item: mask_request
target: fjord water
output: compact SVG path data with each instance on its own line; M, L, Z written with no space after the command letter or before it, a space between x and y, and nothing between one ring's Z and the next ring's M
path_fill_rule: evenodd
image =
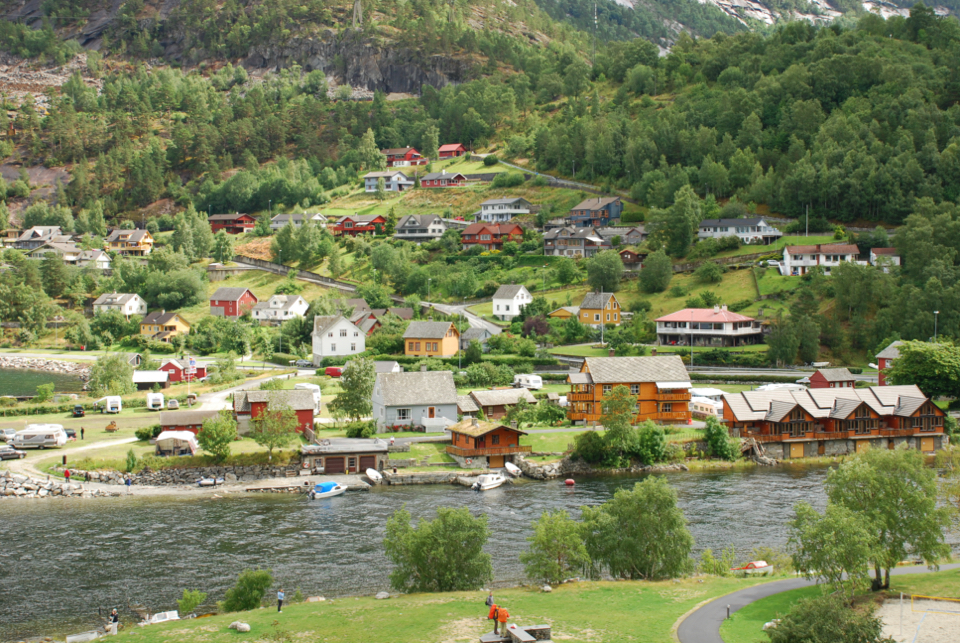
M78 392L82 390L83 382L77 377L63 374L21 369L0 369L0 396L9 395L15 396L35 394L37 386L48 383L54 383L56 392Z
M518 555L525 547L531 524L543 510L567 509L578 518L580 506L606 502L618 488L631 487L639 478L615 477L578 480L572 489L560 482L523 482L481 494L456 486L385 487L313 502L300 495L231 495L222 499L161 497L76 500L0 501L0 576L5 597L0 612L0 641L81 631L98 624L97 609L119 607L126 623L133 619L127 603L141 603L155 611L173 609L184 588L208 591L210 602L221 599L240 571L249 568L268 568L288 591L300 587L304 594L331 597L372 594L389 588L390 565L381 548L386 519L404 504L414 519L434 516L437 506L468 507L474 514L488 513L491 535L485 550L492 555L497 585L524 581ZM669 474L696 541L696 552L734 545L742 560L758 545L784 546L793 505L802 499L821 509L826 502L822 486L828 468L784 466L743 471Z

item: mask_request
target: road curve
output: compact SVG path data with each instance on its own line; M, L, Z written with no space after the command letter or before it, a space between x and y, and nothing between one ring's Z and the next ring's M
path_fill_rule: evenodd
M718 630L726 616L726 609L729 604L731 614L756 601L779 593L813 585L814 581L801 578L794 578L766 583L743 589L716 599L689 614L679 625L676 632L676 639L681 643L725 643ZM891 574L896 575L919 573L928 573L933 570L918 566L892 569ZM941 565L940 570L946 570L960 568L960 564Z

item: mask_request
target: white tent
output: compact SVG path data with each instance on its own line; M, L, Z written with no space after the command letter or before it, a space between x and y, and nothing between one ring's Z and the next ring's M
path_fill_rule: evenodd
M196 454L199 447L196 437L191 431L162 431L156 439L157 452L183 453L188 450L192 454Z

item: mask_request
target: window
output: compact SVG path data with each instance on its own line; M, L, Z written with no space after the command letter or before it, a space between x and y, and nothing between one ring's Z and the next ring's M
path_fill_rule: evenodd
M328 333L328 337L333 337L333 333L332 331Z
M330 347L331 352L336 352L336 344L331 342Z
M408 408L402 408L397 410L397 420L409 420L411 415L411 410Z
M611 392L612 385L607 384L603 384L605 385L602 385L602 391L604 395L606 395Z
M414 351L414 342L408 342L408 350L410 351Z
M415 345L415 349L416 351L420 351L420 342L416 342Z
M600 314L594 314L594 321L600 321Z
M632 395L639 395L640 391L640 385L638 384L631 384L630 387L630 391Z
M610 313L607 313L606 316L606 321L610 321L611 320L611 316Z
M493 435L491 441L492 445L499 445L500 436L498 435Z
M356 345L355 343L351 343L350 346L350 351L352 352L356 352Z
M340 337L347 337L347 330L345 329L341 329L340 332Z

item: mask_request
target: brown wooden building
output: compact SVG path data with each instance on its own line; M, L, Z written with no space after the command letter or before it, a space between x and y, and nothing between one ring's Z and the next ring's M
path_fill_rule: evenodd
M814 374L809 377L809 384L810 388L855 388L855 379L852 373L846 368L834 368L832 369L819 369Z
M863 388L823 388L798 391L746 391L736 394L724 394L724 418L733 436L756 438L772 458L790 458L839 455L861 451L867 448L894 448L904 445L930 454L943 446L943 412L914 385Z
M653 357L586 357L579 373L571 374L568 378L571 388L568 398L568 417L571 421L588 423L599 422L602 411L603 398L619 385L627 386L637 401L635 422L650 420L655 422L680 424L689 422L692 416L689 406L691 385L684 365L679 356L657 356Z
M502 468L506 462L512 462L516 455L532 452L532 447L520 445L520 438L526 432L497 423L478 420L474 418L468 418L448 428L451 433L451 445L447 446L446 452L456 460L461 467L470 468L486 467L491 468Z
M537 405L537 399L525 388L510 388L506 389L500 389L473 391L469 394L476 406L482 409L484 416L492 420L500 419L522 400L531 405Z
M387 466L388 446L386 440L350 439L343 438L334 441L323 440L321 444L305 445L301 447L301 459L303 468L313 471L322 470L325 475L354 473L362 473L368 469L382 470Z

